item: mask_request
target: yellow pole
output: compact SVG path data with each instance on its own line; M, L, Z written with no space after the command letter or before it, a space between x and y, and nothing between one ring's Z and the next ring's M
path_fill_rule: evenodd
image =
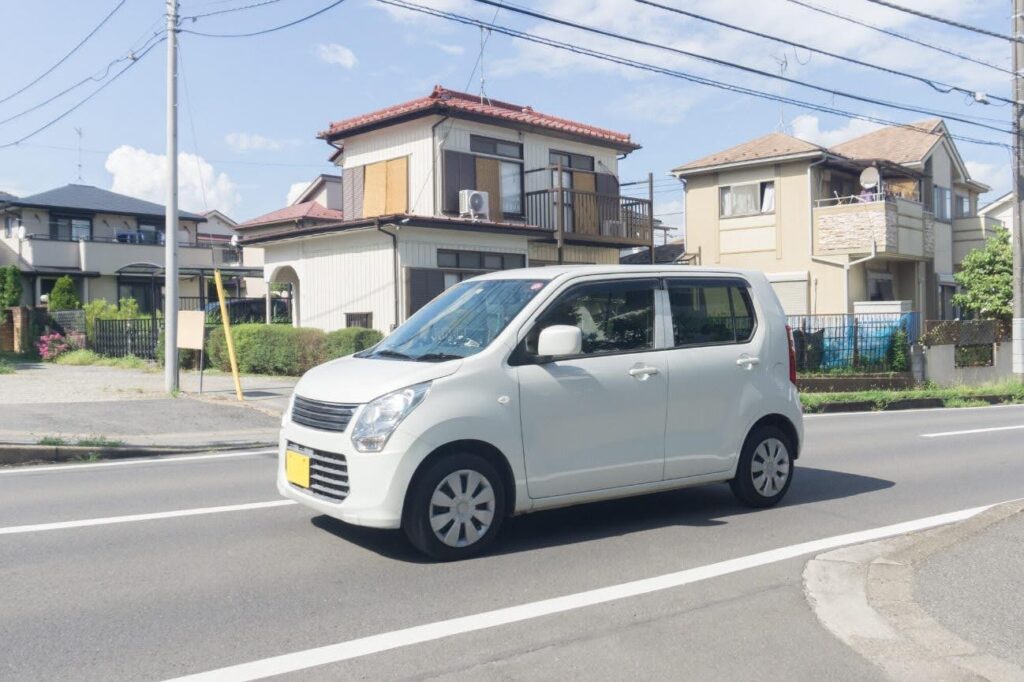
M235 387L236 397L238 401L244 401L231 331L227 306L225 299L221 274L219 270L215 270L214 274L223 326L225 334L227 349Z

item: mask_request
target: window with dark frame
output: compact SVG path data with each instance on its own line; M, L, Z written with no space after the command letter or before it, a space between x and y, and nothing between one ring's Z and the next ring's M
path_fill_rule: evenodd
M476 135L470 135L470 150L476 153L519 159L523 159L523 148L522 144Z
M51 240L69 241L92 240L92 218L51 214L49 220L50 236Z
M672 318L673 334L673 346L679 347L741 343L748 342L753 335L756 320L749 293L745 286L733 281L668 280L667 285Z
M357 327L369 329L372 328L372 313L366 312L368 313L346 313L345 315L346 327Z
M549 150L549 164L553 166L561 165L564 168L575 170L591 171L595 171L595 161L593 156L572 153L555 150Z

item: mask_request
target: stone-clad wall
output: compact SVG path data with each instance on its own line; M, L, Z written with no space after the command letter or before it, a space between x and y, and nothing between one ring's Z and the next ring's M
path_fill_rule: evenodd
M815 228L815 251L819 253L852 253L869 252L873 240L879 251L895 251L897 243L898 233L896 208L894 204L875 202L874 203L830 206L814 209Z

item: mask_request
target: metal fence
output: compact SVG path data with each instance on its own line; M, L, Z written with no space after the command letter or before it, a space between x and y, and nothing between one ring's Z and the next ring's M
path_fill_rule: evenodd
M804 315L787 316L788 323L793 332L798 372L866 372L909 371L909 346L917 342L920 328L919 314L915 312L904 313L876 314Z
M161 320L151 317L144 318L95 320L93 327L93 334L90 342L93 349L99 354L111 357L121 357L132 356L149 359L155 359L161 326Z
M47 313L50 325L57 331L65 335L79 333L84 334L86 331L86 319L84 310L80 309L76 310L72 310L52 311Z
M225 301L228 310L229 320L232 324L251 323L261 323L266 322L266 300L262 297L227 297ZM205 311L207 324L213 324L220 323L221 317L219 301L215 299L187 296L179 297L179 310ZM286 298L274 297L271 302L271 323L291 323L291 299Z

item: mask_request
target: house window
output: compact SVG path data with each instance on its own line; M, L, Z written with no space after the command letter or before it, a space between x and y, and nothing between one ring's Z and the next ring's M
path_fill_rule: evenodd
M552 150L549 153L549 165L554 166L562 165L562 167L575 170L594 171L595 166L594 157L590 156Z
M138 280L121 280L118 284L118 301L127 298L134 299L138 305L139 313L150 314L154 312L158 303L155 299L154 292L154 288L155 282L150 279L142 279Z
M4 217L4 236L7 238L11 238L13 233L14 218L8 215Z
M506 216L523 216L523 168L521 163L504 161L499 161L500 187L500 200L502 214Z
M92 222L90 218L83 218L64 216L50 215L50 238L54 240L67 241L71 241L90 240L92 236Z
M357 327L369 329L372 328L372 313L346 313L345 315L346 327Z
M947 221L950 219L951 211L951 193L949 188L939 186L935 185L933 189L934 193L934 215L936 219Z
M520 144L486 137L475 135L470 135L470 150L476 153L519 159L523 159L523 146Z
M955 216L959 218L972 216L970 195L957 194L955 197Z
M437 260L438 268L445 269L458 269L479 271L490 271L519 268L525 267L525 254L501 254L470 251L459 251L438 249L437 254Z
M673 327L674 343L675 347L727 343L745 343L752 337L755 326L755 318L749 294L745 286L735 282L668 280L668 288Z
M164 231L163 226L152 223L148 223L140 222L138 226L138 242L144 244L164 244Z
M720 187L720 217L731 217L775 213L774 181L763 181L758 183L724 186Z
M895 300L894 282L893 275L888 272L882 272L868 271L868 299L871 301L890 301Z

